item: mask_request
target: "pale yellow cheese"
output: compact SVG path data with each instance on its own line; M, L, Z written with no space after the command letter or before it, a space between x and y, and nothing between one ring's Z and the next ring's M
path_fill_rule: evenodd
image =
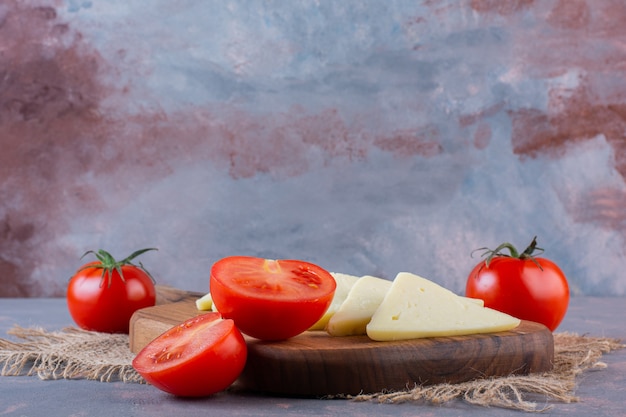
M209 311L218 312L217 308L215 304L212 300L211 294L209 293L208 293L196 300L195 305L196 303L196 308L201 311Z
M213 304L211 295L212 294L208 293L203 296L199 298L195 301L196 307L198 310L203 311L209 311L213 308Z
M361 335L366 334L366 327L375 311L383 300L392 283L388 280L383 279L371 276L363 276L353 285L345 300L333 316L329 320L326 329L330 335L335 336Z
M324 330L329 320L339 308L346 298L351 288L359 279L359 277L341 273L330 272L336 283L336 289L330 306L324 314L309 330Z
M403 272L397 275L385 297L366 328L367 334L371 339L379 341L404 340L418 338L461 335L498 332L512 329L520 325L520 320L511 316L483 306L475 300L459 296L432 281L410 273Z
M484 300L476 298L464 297L460 297L466 299L467 301L472 302L482 307L483 305L484 307Z

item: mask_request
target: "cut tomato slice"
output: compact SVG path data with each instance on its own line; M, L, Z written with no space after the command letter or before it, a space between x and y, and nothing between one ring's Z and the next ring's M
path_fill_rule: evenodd
M241 333L235 326L232 320L222 318L221 313L211 312L190 319L170 329L145 346L134 359L132 365L149 383L162 390L177 396L192 397L207 396L228 388L237 378L244 368L247 356L247 346Z
M329 272L317 265L299 260L273 260L254 257L234 256L221 259L212 266L210 281L210 290L214 304L223 317L233 319L237 327L244 333L252 337L265 340L283 340L300 334L318 321L329 307L336 289L336 282Z

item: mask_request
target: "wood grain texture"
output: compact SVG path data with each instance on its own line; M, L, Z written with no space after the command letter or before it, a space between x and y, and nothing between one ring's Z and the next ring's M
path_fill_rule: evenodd
M248 344L248 358L246 366L237 383L240 388L274 394L296 396L316 396L380 392L384 390L401 390L416 384L456 383L483 377L549 371L552 367L554 348L552 333L542 324L524 321L519 327L510 331L490 334L420 339L392 342L376 342L365 336L333 337L322 331L311 331L282 342L266 342L246 337ZM195 308L195 300L203 294L189 293L180 295L175 303L158 305L137 311L130 320L130 348L135 353L167 329L189 318L202 313Z
M155 306L138 310L132 315L129 325L129 346L132 352L137 353L146 345L155 338L173 326L182 322L189 318L202 313L202 312L196 309L195 300L205 294L180 290L171 287L161 286L157 286L157 298Z
M177 289L178 288L162 285L155 285L156 293L156 305L165 304L169 304L181 301L191 301L195 303L196 299L204 295L204 293L197 292L193 292Z
M419 339L393 342L374 342L366 336L332 337L323 332L308 332L283 342L264 342L256 340L249 342L248 363L239 381L242 386L253 390L271 393L301 396L321 396L327 394L351 394L379 392L385 390L401 390L416 384L428 385L445 382L456 383L487 376L502 376L512 374L524 374L551 370L553 357L553 341L551 332L543 325L525 321L517 328L511 331L494 334Z

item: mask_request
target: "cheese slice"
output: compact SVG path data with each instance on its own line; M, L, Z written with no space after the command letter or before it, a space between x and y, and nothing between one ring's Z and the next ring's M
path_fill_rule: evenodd
M208 293L196 300L195 305L196 303L196 308L200 311L209 311L218 312L217 308L215 304L212 300L212 297L210 293Z
M462 298L466 300L467 301L472 302L482 307L484 306L484 300L476 298L474 298L459 296Z
M199 298L195 301L196 307L198 310L203 311L211 311L213 307L213 305L212 298L210 293L208 293L203 296Z
M520 325L520 320L507 314L482 306L474 300L460 296L431 281L414 274L404 272L397 275L385 297L366 328L367 334L371 339L378 341L404 340L408 339L498 332L512 329Z
M327 332L333 336L363 335L366 334L366 326L374 313L383 300L387 292L392 285L391 281L371 276L363 276L353 285L345 300L336 312L330 319L326 328Z
M334 315L346 298L351 288L360 278L356 276L340 273L331 272L331 275L335 278L336 284L336 289L333 298L329 307L324 314L314 325L309 328L309 330L324 330L327 325L330 318Z

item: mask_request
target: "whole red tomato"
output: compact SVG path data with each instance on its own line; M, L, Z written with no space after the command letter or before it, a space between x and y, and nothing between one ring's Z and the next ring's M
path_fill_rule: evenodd
M149 383L164 391L177 396L190 397L200 397L210 395L228 388L237 378L244 368L247 358L247 344L232 320L222 318L219 312L210 312L192 318L170 329L145 346L133 360L132 365Z
M130 318L136 310L154 305L156 300L156 292L153 279L140 262L138 267L131 262L137 256L154 248L138 250L121 261L117 261L107 252L103 250L86 252L83 257L91 252L99 259L84 265L71 277L67 290L67 303L70 314L79 327L88 330L111 333L128 333Z
M485 249L484 255L488 255L487 259L476 265L469 275L466 285L466 296L484 300L485 306L506 313L523 320L533 321L543 324L552 331L556 329L566 314L569 301L569 288L567 280L564 274L556 264L548 259L534 256L535 252L543 253L543 249L537 247L535 237L526 250L520 254L511 243L504 243L494 250ZM508 255L500 252L505 249L509 251Z
M263 340L283 340L297 335L308 329L321 318L331 304L336 288L336 282L330 273L319 266L300 260L274 260L255 257L231 256L219 260L212 266L210 278L210 293L217 309L224 317L234 320L236 326L245 334Z

